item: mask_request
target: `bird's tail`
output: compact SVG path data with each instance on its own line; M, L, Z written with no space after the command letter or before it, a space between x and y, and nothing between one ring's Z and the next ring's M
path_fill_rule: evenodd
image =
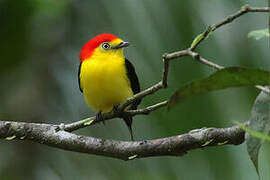
M132 126L132 117L125 117L123 118L129 130L130 136L131 136L131 140L134 141L133 133Z

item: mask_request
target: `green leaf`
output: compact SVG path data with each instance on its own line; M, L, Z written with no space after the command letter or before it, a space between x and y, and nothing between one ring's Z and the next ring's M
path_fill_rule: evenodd
M260 148L263 142L263 140L266 140L270 142L270 137L266 134L270 135L270 95L267 94L263 92L261 92L256 99L252 109L250 122L249 127L250 131L248 136L247 137L247 150L252 161L255 167L258 174L259 176L258 163L258 156Z
M205 78L188 83L181 86L171 97L169 101L169 108L170 108L177 104L181 102L185 99L193 96L205 94L209 92L233 87L253 86L256 85L270 85L270 72L258 69L245 68L241 67L229 67L220 70Z
M254 38L255 40L259 40L263 38L268 37L270 36L269 34L269 30L267 28L265 29L255 30L248 33L248 38Z

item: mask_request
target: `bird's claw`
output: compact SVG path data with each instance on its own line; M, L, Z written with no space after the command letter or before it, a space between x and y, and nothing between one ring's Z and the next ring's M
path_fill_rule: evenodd
M96 121L98 122L101 121L105 126L105 122L106 121L102 120L102 114L100 110L98 113L97 111L96 117Z
M113 106L113 112L116 113L120 110L117 109L119 108L119 104L117 104Z

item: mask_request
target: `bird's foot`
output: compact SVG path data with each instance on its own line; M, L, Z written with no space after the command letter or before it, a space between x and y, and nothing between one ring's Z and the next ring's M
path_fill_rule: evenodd
M117 104L113 106L113 111L114 113L118 113L119 109L118 109L120 105L118 104Z
M99 122L101 121L105 126L105 122L106 121L102 120L102 112L100 111L99 110L96 114L96 121Z

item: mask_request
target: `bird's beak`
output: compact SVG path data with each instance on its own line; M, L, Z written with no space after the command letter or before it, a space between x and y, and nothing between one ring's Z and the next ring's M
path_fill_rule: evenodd
M119 44L113 47L113 49L117 49L129 46L129 42L126 42L124 41Z

